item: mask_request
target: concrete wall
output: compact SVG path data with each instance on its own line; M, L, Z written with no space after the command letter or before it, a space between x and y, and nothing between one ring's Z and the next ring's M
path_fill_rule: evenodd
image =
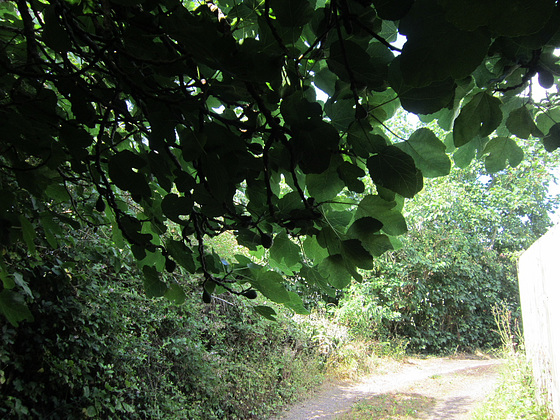
M535 379L544 396L548 398L551 403L555 420L560 420L560 224L554 227L536 242L520 257L519 266L519 281L524 332L527 355L532 364Z

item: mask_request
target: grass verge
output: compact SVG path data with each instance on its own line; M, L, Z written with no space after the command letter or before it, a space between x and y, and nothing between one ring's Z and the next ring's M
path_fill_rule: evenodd
M515 419L538 420L547 420L552 418L550 412L549 407L538 402L538 392L534 382L530 365L526 359L524 353L510 353L503 367L501 383L498 387L485 403L476 409L472 416L472 420L504 420Z

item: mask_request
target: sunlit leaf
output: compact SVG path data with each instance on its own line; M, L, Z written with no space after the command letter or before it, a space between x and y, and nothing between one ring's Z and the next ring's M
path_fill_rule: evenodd
M489 135L498 127L502 120L502 113L500 109L501 102L498 98L491 96L485 92L479 92L462 108L460 113L455 121L453 129L454 139L454 143L458 148L466 144L476 136L485 137Z
M270 320L272 321L276 321L276 318L277 314L275 310L267 306L263 306L259 305L254 307L255 312L256 312L265 318Z
M465 145L457 149L453 155L453 159L456 165L461 168L466 168L470 164L477 154L481 154L485 146L488 141L488 138L475 137L475 138Z
M164 296L170 301L176 305L180 305L184 303L186 299L186 296L182 287L177 284L171 284L167 290L165 292Z
M305 254L306 258L317 263L321 261L329 255L328 250L324 247L320 246L316 238L312 236L308 236L303 243L303 247Z
M406 222L403 216L396 208L397 205L395 201L387 201L379 196L367 195L362 200L359 205L355 215L356 220L367 217L380 221L383 225L382 230L391 235L400 235L408 231Z
M489 155L485 157L485 166L488 172L497 172L506 168L508 161L510 166L515 167L523 160L523 150L512 140L506 137L497 137L490 140L486 146L483 153Z
M543 137L544 135L536 126L530 113L526 106L523 106L511 112L510 113L506 121L506 125L509 131L516 136L524 139L528 139L531 135L535 137Z
M307 174L306 179L307 187L310 195L320 202L329 200L335 198L340 191L344 188L345 184L340 177L337 171L328 170L320 174Z
M449 173L451 166L450 160L446 153L446 147L435 135L432 131L426 128L421 128L414 132L407 141L396 144L395 146L404 151L413 158L417 168L421 170L423 176L428 177L435 177L447 175Z
M285 303L290 301L290 296L284 285L284 279L279 273L272 271L266 271L259 273L256 280L253 282L253 286L258 290L266 297L277 303Z
M270 257L279 263L284 263L288 267L293 268L297 266L300 261L300 251L299 246L292 242L285 232L281 232L274 237L273 245L270 249Z
M305 307L301 297L297 294L294 292L288 292L290 297L290 300L283 305L286 306L286 307L292 309L295 313L303 315L309 315L310 311Z
M335 297L335 289L328 284L327 279L320 272L316 267L311 267L304 265L300 272L305 279L308 283L316 285L326 294L331 297Z

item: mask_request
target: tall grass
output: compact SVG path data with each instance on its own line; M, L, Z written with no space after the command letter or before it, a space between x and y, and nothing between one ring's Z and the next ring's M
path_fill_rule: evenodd
M533 378L531 366L526 356L522 333L517 322L512 321L511 313L505 305L496 305L493 309L494 317L497 327L496 332L500 335L503 347L502 352L503 356L506 360L502 368L500 384L491 396L473 413L472 420L513 420L517 419L538 420L548 420L552 418L549 406L539 402L544 400L539 397L539 392Z

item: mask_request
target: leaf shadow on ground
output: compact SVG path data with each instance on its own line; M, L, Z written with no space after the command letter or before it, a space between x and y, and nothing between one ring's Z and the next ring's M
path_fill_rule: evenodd
M409 419L422 418L423 414L431 412L435 408L437 400L434 398L415 393L391 392L372 396L364 399L355 404L351 411L337 418L337 420L366 419L371 420L394 419Z

